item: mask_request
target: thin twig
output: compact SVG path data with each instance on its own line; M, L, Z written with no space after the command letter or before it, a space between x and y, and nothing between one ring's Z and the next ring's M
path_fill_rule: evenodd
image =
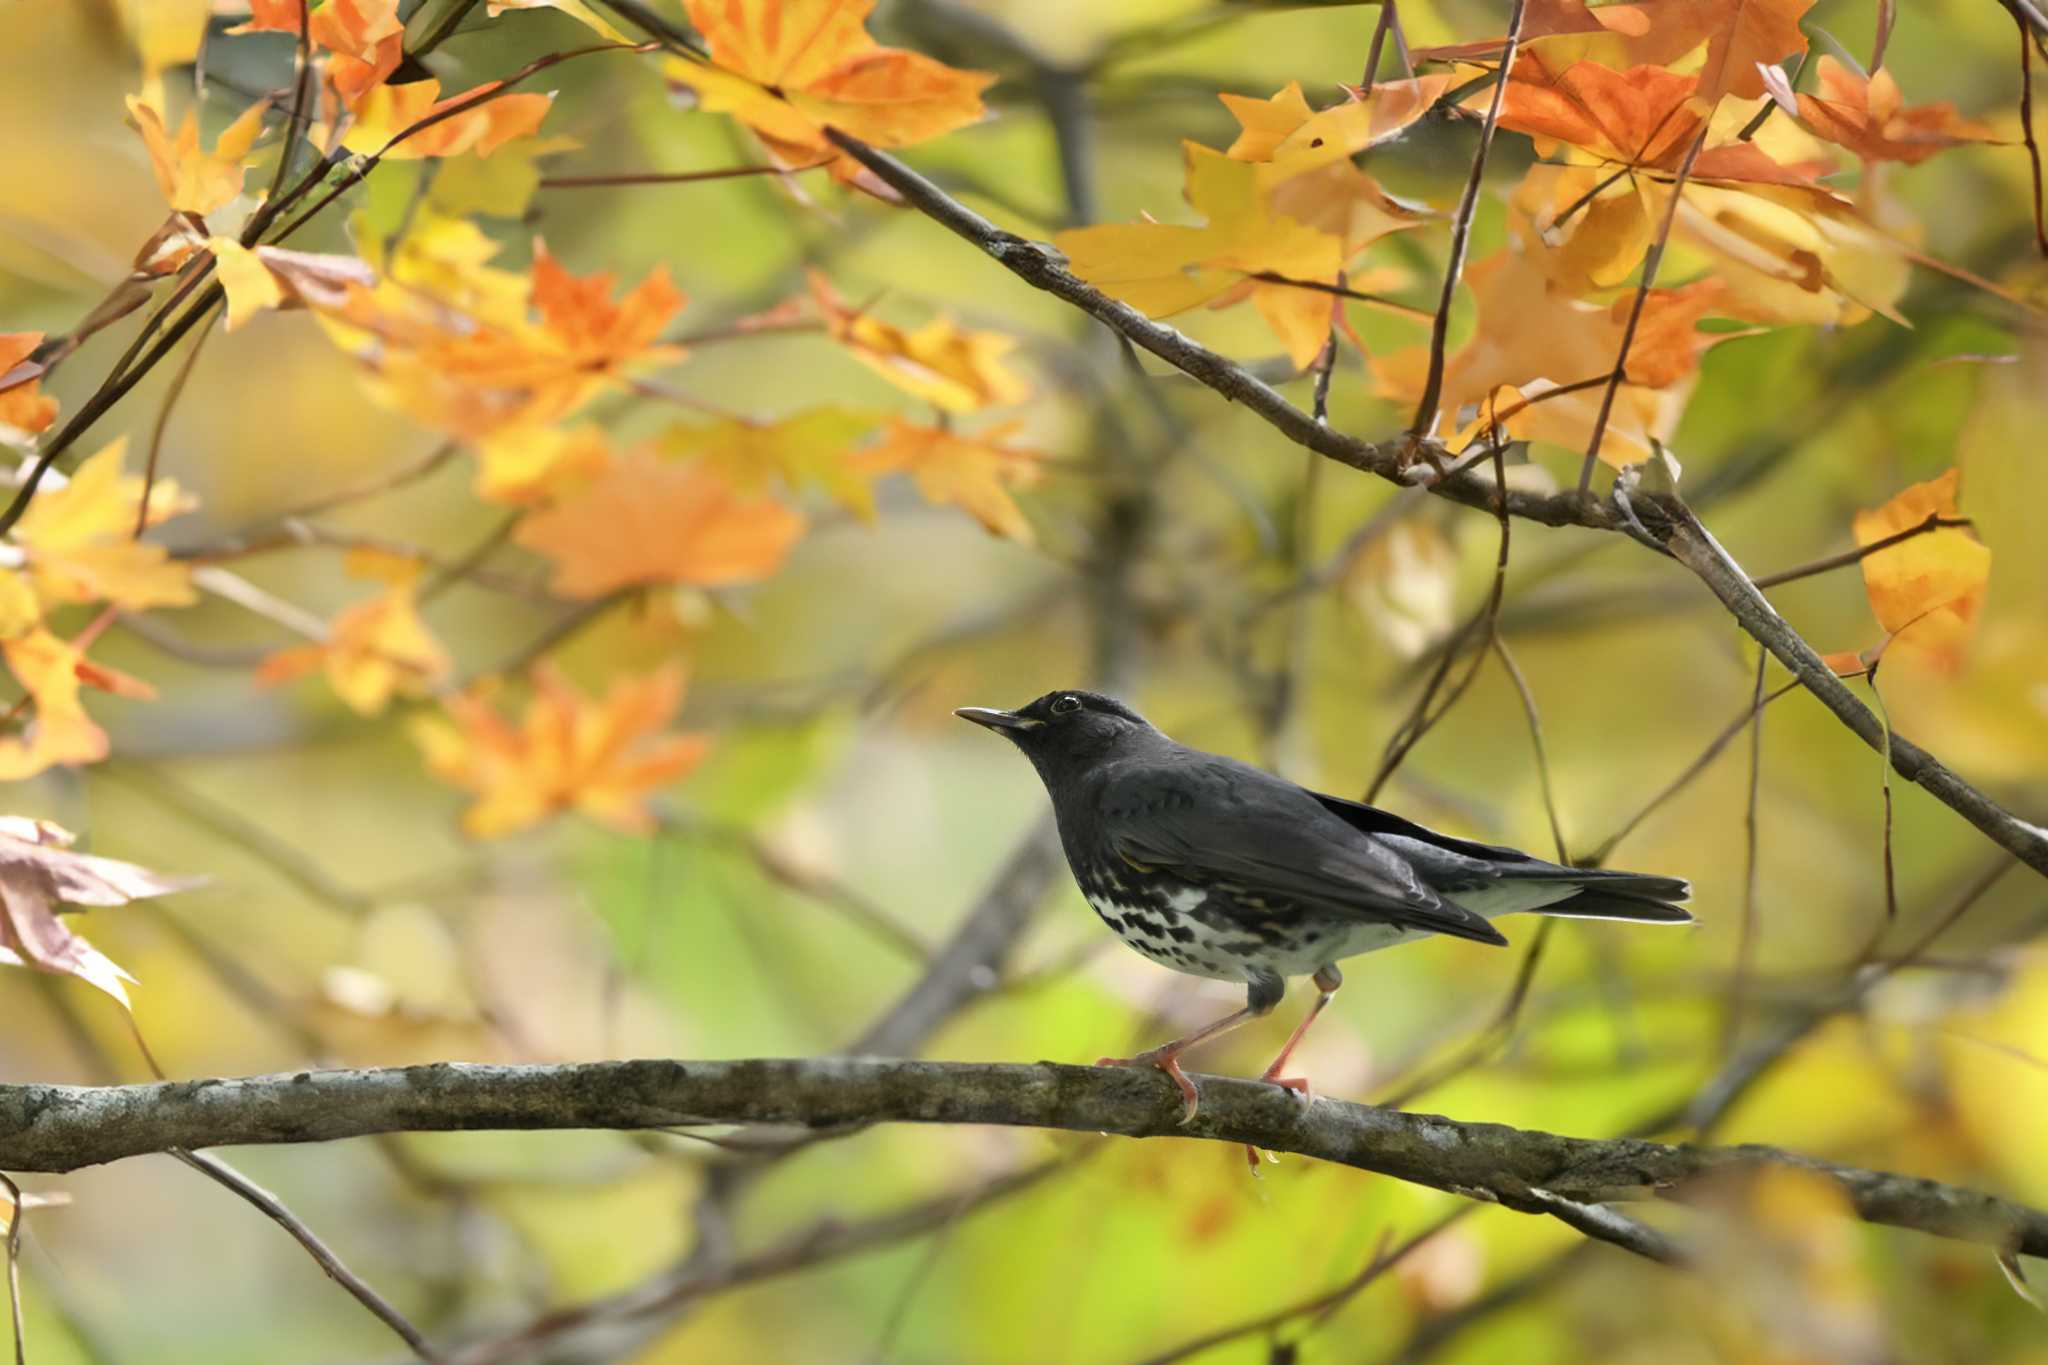
M383 1297L344 1264L311 1229L271 1193L209 1153L175 1149L168 1153L236 1194L285 1229L308 1252L323 1271L408 1344L420 1361L437 1362L442 1358L436 1354L419 1331Z
M1363 1267L1341 1284L1296 1302L1203 1334L1159 1354L1145 1358L1141 1365L1173 1365L1221 1345L1280 1327L1298 1318L1314 1316L1316 1326L1418 1249L1478 1209L1477 1205L1468 1204L1457 1207L1419 1230L1390 1250L1384 1235ZM1277 1349L1271 1359L1280 1359Z
M797 166L750 165L690 172L629 172L588 175L543 176L538 183L540 189L572 189L697 183L763 175L792 175L830 165L829 159Z
M1707 139L1710 124L1703 122L1678 170L1658 233L1645 258L1641 279L1633 298L1609 382L1604 391L1577 485L1578 492L1583 496L1588 492L1615 399L1626 374L1627 359L1649 294L1653 288L1687 182Z
M1829 556L1774 573L1757 577L1752 580L1757 589L1765 589L1858 563L1865 558L1903 542L1939 529L1975 527L1971 518L1946 516L1931 512L1922 522L1889 535L1853 550Z
M1745 845L1743 895L1737 948L1724 1028L1724 1050L1732 1048L1739 1034L1749 986L1759 925L1758 899L1759 841L1758 817L1762 756L1764 689L1768 652L1759 650L1750 706L1749 771L1743 824Z
M287 119L278 162L266 199L275 199L283 189L303 130L310 121L307 105L313 81L310 35L310 13L312 0L298 0L298 27L294 71L293 100Z
M1432 325L1427 377L1411 429L1414 436L1425 436L1433 429L1443 382L1450 311L1461 274L1491 141L1496 130L1520 40L1525 0L1514 0L1495 85L1480 133L1480 140L1472 161L1467 181L1453 220L1450 250L1439 300Z
M205 327L198 332L183 361L175 373L161 401L151 432L136 520L132 538L139 539L148 527L150 503L157 476L161 451L169 420L184 390L213 328Z
M1491 635L1491 644L1517 691L1530 733L1538 775L1540 791L1552 834L1558 862L1567 865L1572 863L1561 826L1546 751L1540 714L1532 691L1497 625Z
M2038 252L2048 258L2048 217L2044 217L2044 192L2042 159L2033 120L2032 61L2032 33L2018 6L2010 9L2018 28L2021 85L2019 113L2024 143L2029 159L2032 188L2034 226Z

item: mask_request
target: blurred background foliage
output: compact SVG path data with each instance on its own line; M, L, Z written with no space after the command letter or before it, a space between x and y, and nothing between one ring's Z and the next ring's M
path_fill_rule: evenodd
M777 577L744 591L655 593L578 631L552 657L585 686L687 654L685 728L714 737L707 762L663 798L660 833L631 838L571 817L492 843L459 834L460 796L426 775L399 713L364 720L315 681L274 688L192 658L284 645L271 625L215 599L171 617L187 659L116 628L95 654L156 684L159 701L94 700L115 758L17 784L6 807L80 830L93 851L214 880L166 903L89 915L82 929L138 977L137 1022L173 1076L428 1060L819 1054L845 1045L908 987L1045 807L1027 764L947 713L1111 675L1163 729L1346 794L1363 790L1447 629L1486 592L1498 543L1494 521L1305 457L1264 425L1176 376L1137 377L1107 334L924 221L806 176L807 203L768 180L538 193L524 221L485 220L516 268L538 232L574 272L671 270L700 332L802 292L805 267L908 325L938 312L1022 338L1024 440L1052 458L1024 502L1036 549L890 488L874 527L826 511ZM1126 1362L1315 1295L1460 1207L1458 1200L1356 1172L1286 1161L1249 1181L1234 1147L896 1127L818 1145L729 1190L737 1157L680 1136L449 1135L234 1154L430 1332L447 1338L623 1291L727 1240L742 1254L1057 1161L1044 1178L983 1208L964 1198L919 1235L629 1320L549 1359ZM1696 933L1565 923L1550 934L1510 1038L1487 1035L1526 951L1439 941L1360 961L1303 1058L1322 1093L1587 1135L1685 1127L1686 1106L1741 1048L1778 1044L1711 1132L2048 1200L2048 969L2040 882L2008 874L1917 962L1848 997L1843 986L1885 915L1879 760L1802 692L1766 710L1755 777L1742 736L1612 850L1613 863L1694 879ZM1693 506L1752 573L1848 546L1850 515L1953 465L1994 567L1979 634L1959 673L1885 671L1891 722L2025 814L2048 806L2048 542L2037 520L2048 359L2033 310L1921 268L1891 322L1773 330L1714 348L1674 441ZM1520 1214L1475 1209L1329 1314L1237 1338L1204 1361L2048 1361L2041 1323L1982 1250L1826 1218L1829 1191L1789 1181L1672 1211L1712 1249L1698 1274L1673 1274ZM987 121L915 150L916 165L1006 227L1040 238L1074 222L1182 218L1180 138L1224 146L1236 128L1215 96L1356 81L1376 10L1151 0L899 0L875 16L882 39L1001 73ZM74 1202L28 1220L26 1287L36 1365L381 1359L391 1341L269 1225L171 1161L140 1160L53 1180ZM1538 709L1566 849L1583 855L1620 828L1748 706L1756 654L1690 576L1617 537L1517 524L1502 623ZM0 311L10 329L63 332L97 300L162 217L145 156L120 115L138 70L121 9L108 0L11 0L0 12ZM357 374L305 316L273 315L211 340L165 430L162 468L202 502L161 537L208 545L422 460L439 438L365 399ZM1001 977L924 1046L934 1058L1089 1061L1230 1007L1230 988L1168 975L1113 944L1062 874ZM1552 851L1527 720L1512 680L1493 663L1387 785L1385 803L1460 834ZM758 159L738 125L676 104L653 62L605 59L551 69L550 174L711 168ZM1902 226L1928 252L2038 303L2025 154L2000 144L1960 149L1889 177ZM1887 63L1915 102L1946 98L2010 131L2019 88L2013 20L1990 0L1903 5ZM99 1082L145 1076L118 1013L74 981L0 973L0 1066L9 1080ZM767 417L823 402L893 409L893 390L815 335L702 347L662 383L725 409ZM1893 839L1901 923L1872 957L1896 954L2003 860L1953 814L1901 784ZM460 460L399 493L337 508L323 525L457 555L495 527ZM435 57L447 89L463 88L589 38L570 17L541 8L476 19ZM461 582L425 607L465 676L518 653L550 619L533 601ZM1372 162L1391 191L1448 206L1477 142L1472 123L1431 117ZM1854 569L1787 584L1773 600L1818 648L1857 650L1877 637ZM290 39L210 44L200 105L209 135L289 72ZM335 549L315 544L237 561L253 583L325 617L362 594ZM1347 352L1330 387L1331 422L1375 438L1406 424ZM1499 33L1499 5L1409 0L1400 16L1417 46ZM1243 308L1175 320L1224 353L1285 373L1256 314ZM1202 1070L1253 1072L1294 1021L1301 998L1201 1059ZM120 327L94 338L49 384L71 412L126 343ZM1473 254L1494 249L1527 140L1503 137ZM1874 5L1819 0L1807 31L1867 52ZM368 215L403 213L422 163L387 164L361 192ZM1445 234L1433 227L1387 253L1429 301ZM142 435L169 383L159 371L101 429ZM1750 784L1755 782L1756 935L1740 972ZM1352 308L1369 348L1416 345L1415 323ZM628 436L675 414L616 396L599 413ZM540 562L508 545L491 564L538 587ZM293 245L347 249L338 214ZM1568 483L1578 457L1539 448L1536 464ZM1345 558L1354 531L1395 516L1399 526Z

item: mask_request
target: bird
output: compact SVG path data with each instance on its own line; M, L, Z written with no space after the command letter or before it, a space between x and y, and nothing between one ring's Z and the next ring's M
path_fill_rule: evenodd
M1050 797L1061 842L1075 881L1097 915L1123 942L1157 964L1198 977L1245 983L1244 1008L1131 1058L1102 1057L1098 1065L1154 1066L1174 1081L1184 1101L1183 1126L1199 1112L1199 1090L1179 1065L1185 1051L1273 1011L1284 997L1287 978L1308 974L1320 993L1261 1079L1313 1099L1308 1080L1285 1074L1292 1054L1343 982L1339 960L1437 934L1503 947L1509 942L1490 921L1511 912L1659 924L1691 924L1689 883L1682 878L1560 865L1518 850L1445 835L1373 806L1306 788L1240 760L1180 745L1114 697L1082 689L1049 692L1016 711L964 706L953 714L1007 737L1032 762Z

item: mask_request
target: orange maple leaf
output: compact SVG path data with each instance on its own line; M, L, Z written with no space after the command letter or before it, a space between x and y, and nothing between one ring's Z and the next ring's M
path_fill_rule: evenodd
M368 92L381 86L402 62L403 23L398 16L398 0L327 0L311 10L307 31L311 42L327 52L325 79L345 106L353 111ZM230 32L266 31L299 34L303 11L301 0L251 0L251 22Z
M1828 55L1818 60L1818 76L1823 95L1798 93L1791 111L1816 135L1849 149L1867 162L1890 161L1918 164L1941 150L1971 142L1996 142L2001 140L1988 125L1962 117L1950 101L1906 108L1895 78L1882 67L1867 79ZM1775 85L1772 92L1783 106L1790 88L1780 91Z
M1017 346L1014 338L1000 334L965 330L946 317L935 318L916 330L906 330L848 306L820 270L807 271L808 288L831 337L891 383L950 412L961 413L1018 402L1029 394L1029 386L1004 365L1004 357Z
M373 371L376 396L434 427L473 441L507 428L548 423L567 415L605 387L650 366L668 363L683 354L679 348L656 345L656 338L685 301L661 266L614 303L611 275L602 273L580 279L568 274L538 241L530 280L483 264L495 247L470 228L446 257L393 261L393 273L373 290L351 288L340 305L305 300L317 309L335 340Z
M1885 654L1904 653L1948 672L1960 667L1964 650L1973 635L1988 581L1991 553L1966 527L1941 527L1867 555L1860 563L1873 613L1890 636ZM1862 547L1925 524L1931 518L1957 518L1960 471L1952 468L1935 479L1909 486L1881 507L1857 512L1852 525L1857 543Z
M810 165L829 158L835 175L890 197L894 195L826 140L825 128L835 128L878 146L901 146L929 139L982 118L981 92L996 79L991 73L955 69L916 52L877 45L864 27L874 0L687 0L689 18L705 40L711 63L676 59L667 67L671 78L696 90L704 109L732 114L753 129L781 165Z
M421 696L446 680L453 668L449 655L418 614L417 581L421 568L417 562L374 552L352 552L346 563L351 576L381 580L387 587L377 595L344 608L331 622L325 642L281 650L267 657L255 672L258 684L274 685L322 668L337 697L362 716L380 714L395 694Z
M19 333L0 333L0 429L7 429L0 434L19 443L47 428L54 419L59 406L55 399L40 392L40 380L46 366L30 358L45 334L38 332Z
M619 455L587 487L520 521L514 540L554 561L553 590L572 596L591 597L635 584L671 583L719 586L759 580L775 572L805 527L803 516L773 498L743 495L702 462L668 460L642 447Z
M1808 47L1798 22L1814 0L1642 0L1593 6L1582 0L1528 0L1522 26L1523 52L1516 63L1560 70L1582 59L1612 67L1669 66L1703 48L1697 96L1710 105L1726 95L1752 99L1765 93L1757 65L1776 63ZM1495 39L1420 49L1411 54L1418 60L1483 60L1498 56L1505 39Z
M682 703L684 670L673 664L638 678L617 677L602 701L588 698L545 662L533 670L534 692L516 729L483 698L463 693L444 699L449 718L419 717L412 728L433 773L476 794L478 800L463 815L463 828L475 837L494 837L524 829L571 807L627 832L645 832L654 824L644 802L647 794L695 768L709 744L703 735L662 733Z
M1617 71L1595 62L1581 61L1555 75L1536 63L1516 66L1502 101L1500 125L1535 137L1539 153L1548 153L1549 144L1566 143L1607 163L1676 172L1706 119L1708 106L1699 96L1699 78L1648 65ZM1703 148L1690 172L1696 180L1811 185L1808 169L1780 166L1753 141L1738 140Z
M1452 429L1446 436L1455 449L1485 429L1490 412L1514 413L1502 423L1514 435L1584 450L1591 439L1603 393L1597 384L1552 398L1542 397L1548 390L1602 377L1615 366L1630 300L1606 307L1578 300L1553 284L1531 248L1507 248L1469 267L1464 275L1478 312L1471 338L1446 360L1439 413ZM1632 346L1626 381L1619 387L1598 455L1615 466L1640 461L1650 453L1652 438L1667 440L1681 413L1704 341L1696 339L1691 327L1719 295L1697 290L1655 290L1647 300L1637 339L1649 338L1641 359ZM1427 349L1412 348L1371 360L1382 393L1411 401L1421 393Z
M976 436L966 436L941 427L924 426L893 417L878 443L854 455L855 468L870 475L907 471L921 494L932 503L956 505L971 513L991 532L1027 545L1036 540L1029 523L1007 489L1028 485L1038 480L1043 454L1005 444L1023 424L1015 420L999 424Z
M0 816L0 963L75 977L97 987L127 1007L126 983L136 979L76 933L59 913L61 905L111 907L190 889L205 879L167 876L131 863L68 851L76 836L53 823L16 816Z

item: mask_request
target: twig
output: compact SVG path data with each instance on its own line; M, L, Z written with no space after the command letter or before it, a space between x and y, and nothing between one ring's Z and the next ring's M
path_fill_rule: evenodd
M148 527L150 503L157 476L162 445L170 417L184 391L212 329L208 326L199 332L165 392L152 427L144 473L143 487L138 502L138 512L132 538L139 539Z
M1141 1365L1173 1365L1221 1345L1282 1326L1300 1317L1314 1316L1318 1324L1418 1249L1478 1209L1476 1204L1462 1204L1389 1249L1383 1236L1364 1266L1341 1284L1297 1302L1193 1338L1169 1350L1146 1358Z
M313 78L310 36L310 15L312 0L298 0L298 26L294 69L293 100L287 119L278 162L266 199L275 199L282 192L303 130L309 121L307 103L310 97Z
M1632 815L1611 835L1590 852L1577 859L1576 865L1596 868L1604 865L1616 847L1640 826L1645 819L1678 794L1703 772L1737 735L1741 734L1758 713L1753 701L1727 724L1692 762ZM1772 690L1762 700L1765 707L1801 686L1796 678Z
M2048 218L2044 218L2044 195L2042 159L2033 120L2032 61L2032 45L2034 37L2025 18L2016 4L2010 10L2018 28L2021 83L2019 116L2031 174L2034 225L2037 247L2041 255L2048 258Z
M351 1270L314 1233L275 1196L211 1154L173 1148L168 1153L233 1192L285 1229L309 1253L322 1270L402 1339L421 1361L436 1362L441 1360L414 1326L375 1290Z
M697 183L763 175L792 175L829 165L829 161L820 161L798 166L750 165L692 172L636 172L586 175L544 176L537 182L540 189L569 189Z
M1578 491L1582 496L1589 492L1593 470L1597 462L1614 401L1626 374L1627 361L1647 298L1653 288L1687 182L1706 141L1710 124L1703 122L1678 170L1658 233L1645 258L1641 279L1633 297L1612 372L1603 395L1577 484Z
M1819 559L1751 580L1757 588L1764 589L1855 564L1880 551L1939 529L1974 527L1974 522L1970 518L1945 516L1931 512L1922 522L1855 549Z
M1749 764L1743 823L1744 839L1744 879L1738 942L1724 1025L1724 1050L1732 1048L1739 1035L1753 965L1759 925L1758 881L1759 861L1759 839L1758 816L1761 778L1764 689L1768 652L1759 650L1748 720L1750 729Z
M1479 144L1472 160L1467 182L1453 221L1450 250L1439 300L1432 325L1427 376L1411 430L1418 438L1433 431L1444 373L1450 311L1461 274L1491 141L1495 132L1518 48L1524 13L1524 0L1514 0L1497 74L1497 79L1481 129Z
M1539 781L1539 786L1559 862L1568 865L1572 863L1561 826L1547 756L1540 715L1532 692L1496 624L1491 636L1491 644L1517 691L1530 734Z

